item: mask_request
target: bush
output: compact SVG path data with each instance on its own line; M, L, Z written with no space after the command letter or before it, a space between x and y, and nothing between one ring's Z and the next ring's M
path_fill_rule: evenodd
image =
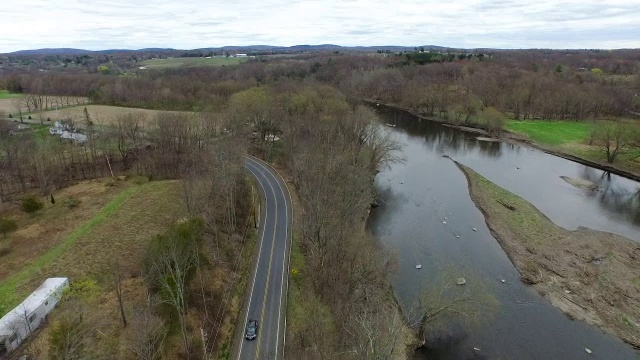
M505 116L501 112L496 109L492 107L487 107L481 113L480 117L482 124L486 130L493 134L499 134L503 127L506 121Z
M12 114L10 112L8 116L9 118L13 118Z
M6 241L0 242L0 257L2 257L9 254L12 250L12 243L8 240L4 240Z
M35 195L27 195L23 200L21 206L22 211L23 211L30 214L34 214L38 211L42 209L44 205Z
M18 227L16 222L12 220L8 219L0 219L0 232L3 236L4 237L11 232L15 231Z
M74 197L70 197L70 198L65 199L64 204L67 208L72 209L78 207L80 203L80 200Z
M132 182L137 185L140 185L145 183L149 181L149 178L145 176L136 176L132 178Z
M32 120L32 118L29 114L28 119L31 120Z

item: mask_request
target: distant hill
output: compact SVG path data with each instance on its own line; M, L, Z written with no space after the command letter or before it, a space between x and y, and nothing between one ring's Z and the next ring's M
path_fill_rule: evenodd
M287 47L285 46L260 45L214 47L189 50L181 50L170 48L146 48L134 50L135 49L111 49L94 51L85 49L65 48L48 48L28 50L22 50L9 53L7 55L25 55L29 56L46 55L79 55L95 53L96 54L110 54L126 52L153 52L176 51L217 51L240 52L292 52L296 53L300 52L319 51L353 51L366 52L387 51L397 52L408 51L413 51L414 47L406 46L387 45L383 46L343 46L331 44L321 44L319 45L296 45ZM428 50L435 51L448 49L449 48L432 45L423 45L415 47L422 47Z
M67 48L42 48L44 49L22 50L9 53L9 55L61 55L63 54L68 55L87 54L93 51L81 49Z

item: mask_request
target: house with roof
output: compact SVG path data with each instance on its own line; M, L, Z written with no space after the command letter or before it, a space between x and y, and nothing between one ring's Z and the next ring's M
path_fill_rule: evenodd
M52 135L58 135L63 139L72 140L81 143L86 142L88 139L87 135L83 134L78 131L76 127L71 124L64 121L56 121L53 127L49 128L49 133Z

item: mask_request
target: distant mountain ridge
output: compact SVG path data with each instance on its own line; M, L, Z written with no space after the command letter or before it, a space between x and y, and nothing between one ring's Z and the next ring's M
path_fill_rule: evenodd
M231 46L200 48L188 50L169 48L118 49L92 50L69 48L48 48L23 50L7 53L4 55L73 55L96 54L106 54L124 52L148 52L171 51L220 51L243 52L292 52L315 51L360 51L364 52L389 51L411 51L415 48L423 48L427 50L442 50L450 48L435 45L407 46L388 45L380 46L343 46L331 44L321 44L319 45L305 45L283 46L261 45L235 46Z
M6 54L11 55L67 55L71 55L84 54L93 52L89 50L70 48L44 48L42 49L22 50L9 53Z

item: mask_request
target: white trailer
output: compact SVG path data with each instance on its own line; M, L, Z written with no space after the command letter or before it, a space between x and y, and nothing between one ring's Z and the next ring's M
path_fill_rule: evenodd
M26 337L33 331L40 326L48 314L55 306L61 298L64 288L68 287L69 283L67 278L49 278L18 306L0 319L0 356L15 350Z

